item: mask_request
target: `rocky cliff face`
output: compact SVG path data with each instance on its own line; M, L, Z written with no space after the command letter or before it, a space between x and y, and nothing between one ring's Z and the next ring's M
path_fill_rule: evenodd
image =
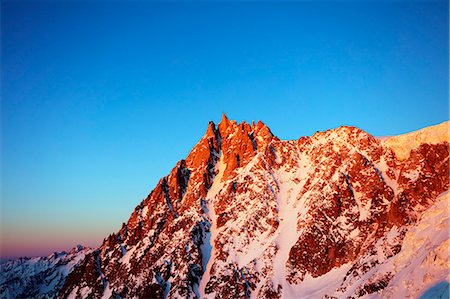
M355 127L341 127L291 141L279 140L262 121L256 124L238 123L223 117L218 126L210 122L204 136L184 160L179 161L169 175L161 179L155 188L135 210L120 231L107 237L99 248L86 255L68 276L58 294L62 298L72 297L135 298L342 298L367 296L394 297L400 290L392 283L406 280L422 279L419 289L411 293L402 289L403 295L417 296L440 281L447 280L448 257L441 254L432 274L426 278L404 274L401 262L413 260L412 239L419 233L418 223L430 223L422 216L431 210L445 206L448 196L442 196L449 188L449 155L448 134L423 142L408 143L408 155L399 152L401 141L380 140ZM443 251L448 247L448 236L430 240L433 248L423 249L425 257L438 247ZM448 225L448 217L441 213L437 230L442 232ZM446 127L448 133L448 122L438 128Z

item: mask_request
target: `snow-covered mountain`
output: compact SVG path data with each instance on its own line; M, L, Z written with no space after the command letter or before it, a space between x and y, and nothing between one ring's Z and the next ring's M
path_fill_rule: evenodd
M22 258L10 261L0 264L0 297L9 299L12 298L52 298L56 297L60 289L64 283L67 276L79 262L83 260L88 253L92 252L92 249L78 245L69 252L56 252L46 257L30 258Z
M210 122L204 136L184 160L179 161L169 175L161 179L153 191L135 209L127 223L117 232L107 237L99 248L85 253L64 281L62 288L58 283L52 296L57 292L59 298L382 298L417 298L423 295L448 296L449 268L449 140L448 122L413 133L380 140L357 128L343 127L288 141L279 140L263 122L238 124L223 117L218 126ZM2 279L0 283L1 295L12 283ZM9 271L2 270L2 278ZM7 267L14 268L14 264L10 262Z

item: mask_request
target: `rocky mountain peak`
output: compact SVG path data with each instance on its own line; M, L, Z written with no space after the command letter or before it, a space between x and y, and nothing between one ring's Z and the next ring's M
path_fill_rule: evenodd
M73 254L78 253L81 251L86 250L90 249L89 248L82 245L78 244L69 251L69 254Z
M233 122L223 115L220 124L209 123L206 132L184 160L180 160L168 175L162 178L148 196L135 209L128 220L117 233L109 235L97 250L83 253L58 292L58 297L152 298L355 298L370 294L379 298L416 297L446 277L448 269L438 256L448 242L448 235L434 234L425 241L420 235L426 223L438 228L448 228L450 220L438 213L449 187L449 145L446 139L429 141L426 133L420 133L421 143L415 141L407 156L401 156L388 144L355 127L345 126L293 140L279 140L262 121L250 124ZM409 249L416 235L420 237L420 244L427 243L419 250ZM431 271L418 270L423 264ZM402 286L418 285L405 291ZM438 215L427 220L424 215Z
M214 122L212 121L211 120L208 124L207 130L204 136L206 138L215 138L217 133L216 130L216 126Z

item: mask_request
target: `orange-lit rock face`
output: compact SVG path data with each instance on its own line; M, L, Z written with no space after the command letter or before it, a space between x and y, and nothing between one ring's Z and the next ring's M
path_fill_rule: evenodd
M351 283L362 283L352 294L356 296L384 288L393 275L386 275L368 285L356 280L390 257L398 253L406 230L435 199L449 187L448 143L424 144L412 151L409 159L400 161L391 150L374 137L354 127L344 127L319 133L293 141L280 141L262 121L252 125L228 120L224 114L218 126L210 122L205 134L185 159L178 162L169 175L160 180L155 188L134 211L120 231L107 237L97 251L86 258L68 278L62 290L61 297L72 295L97 297L106 292L128 298L137 297L157 298L166 296L170 298L189 297L246 298L254 295L263 298L289 297L289 290L301 285L306 276L319 277L347 264L350 269L340 278L342 282L336 292L352 292ZM375 251L380 245L385 252L382 256Z
M218 130L221 137L222 143L221 149L224 158L223 159L226 166L222 179L224 181L233 176L233 173L239 168L244 168L254 157L257 153L259 149L265 149L272 140L273 136L269 129L261 122L251 126L244 122L238 125L235 121L229 121L224 114L222 120L218 126Z

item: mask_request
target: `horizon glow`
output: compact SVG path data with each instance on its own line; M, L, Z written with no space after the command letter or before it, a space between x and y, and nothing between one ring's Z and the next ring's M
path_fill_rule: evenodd
M68 250L78 244L94 247L100 245L103 239L120 228L140 201L145 198L160 178L168 174L177 161L184 158L205 132L209 120L219 121L224 111L230 119L249 122L261 120L281 139L297 139L315 132L346 125L356 126L375 136L399 135L449 120L448 88L449 79L448 1L309 2L260 3L248 2L167 2L93 2L22 2L2 1L1 6L2 46L2 129L1 258L48 255L54 251Z

